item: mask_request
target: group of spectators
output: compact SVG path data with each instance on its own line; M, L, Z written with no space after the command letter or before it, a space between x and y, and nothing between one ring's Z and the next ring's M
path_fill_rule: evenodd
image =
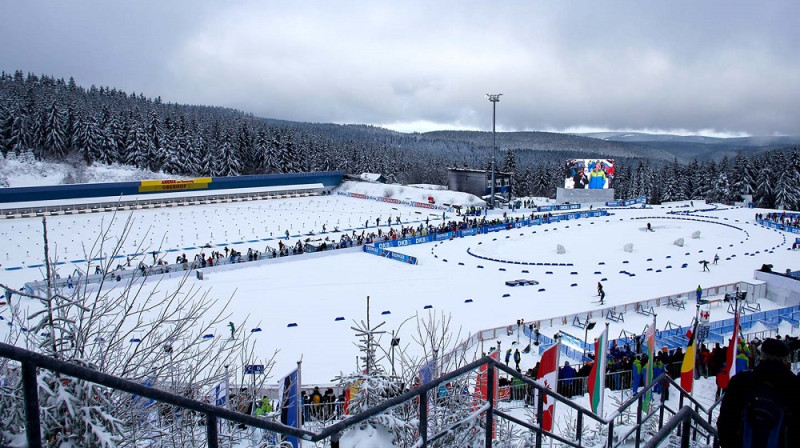
M641 352L641 337L637 337L635 350L627 344L620 348L613 340L607 356L608 362L606 369L606 387L612 390L630 390L635 394L644 384L650 356ZM718 388L717 397L727 386L727 371L726 359L728 347L716 343L711 351L704 343L699 345L695 367L695 378L715 377ZM587 379L594 364L591 360L579 366L572 365L567 361L559 370L557 393L568 397L582 395L587 392ZM683 347L671 350L664 346L655 356L653 367L653 378L657 377L665 372L672 378L679 378L684 357ZM740 371L751 369L759 360L761 340L755 339L749 342L739 341L736 370ZM507 396L512 400L525 400L527 404L533 404L534 388L515 378L500 377L499 382L500 388L510 388L510 392L500 396ZM778 336L778 340L782 341L792 353L800 349L800 339L789 336L782 339ZM525 375L533 379L537 377L540 365L537 361L535 366L527 370ZM668 394L667 384L655 385L654 392Z
M755 220L758 222L765 221L769 221L786 226L795 227L800 227L800 214L781 212L782 213L775 212L771 213L755 213Z
M323 394L316 385L310 395L305 391L301 391L301 396L303 404L303 422L312 421L325 421L342 418L344 410L345 396L343 392L337 396L332 388L327 388Z

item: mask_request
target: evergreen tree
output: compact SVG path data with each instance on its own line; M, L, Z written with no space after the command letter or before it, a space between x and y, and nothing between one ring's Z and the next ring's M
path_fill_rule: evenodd
M146 132L142 127L142 123L134 121L130 129L126 139L128 143L126 149L126 155L125 163L141 168L148 168L149 143Z
M59 110L57 104L54 100L48 109L46 114L47 118L43 129L44 135L44 145L43 152L39 152L39 157L42 157L45 153L54 157L60 158L67 154L67 146L64 115Z
M757 189L756 189L753 201L758 207L765 208L774 208L773 174L772 170L768 165L764 165L758 174L757 181Z
M216 171L219 176L235 176L239 174L241 167L236 155L234 152L234 147L230 133L226 131L219 147L219 153L216 162Z
M26 151L30 148L30 137L26 123L26 115L19 110L18 113L13 116L10 138L8 144L9 150L18 155Z
M164 128L161 123L156 112L152 111L150 114L150 119L147 125L147 148L145 162L145 167L151 171L156 172L161 169L164 162Z
M7 107L0 105L0 151L5 157L11 149L11 135L14 118L11 112Z
M119 152L118 139L120 132L120 126L116 117L111 114L108 108L105 108L103 112L100 125L102 138L100 146L100 153L98 157L98 161L105 164L112 164L117 160Z

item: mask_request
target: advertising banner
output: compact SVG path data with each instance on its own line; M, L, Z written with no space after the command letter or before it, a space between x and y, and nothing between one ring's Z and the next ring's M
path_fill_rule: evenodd
M416 257L411 256L373 246L365 245L364 244L363 249L364 252L398 261L405 263L415 265L419 263Z
M186 190L207 189L212 180L211 176L202 178L186 179L142 180L141 180L138 191L141 193L180 190Z

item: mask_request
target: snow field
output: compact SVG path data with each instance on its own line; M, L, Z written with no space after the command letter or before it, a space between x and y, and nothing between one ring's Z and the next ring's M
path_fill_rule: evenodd
M776 270L796 267L796 253L787 250L781 233L752 224L752 214L759 210L731 209L703 213L705 222L668 219L668 207L643 210L612 210L613 216L556 223L397 249L401 252L421 258L417 267L361 253L333 251L317 258L293 257L282 263L249 265L220 271L208 270L204 281L189 279L190 285L208 289L219 305L232 295L230 318L242 332L258 327L263 331L256 334L258 356L266 356L279 349L273 374L279 376L292 369L302 357L304 384L326 383L339 373L357 369L352 322L366 319L366 296L370 296L372 323L385 321L384 330L395 331L411 355L419 356L412 339L417 324L406 319L438 312L452 316L453 332L459 332L456 342L481 329L513 324L522 317L526 322L597 309L596 283L603 278L607 305L622 304L707 287L752 279L752 272L765 262L774 264ZM136 211L137 224L129 237L149 245L148 229L156 242L163 234L166 247L180 247L185 244L246 242L233 248L246 250L252 240L275 228L309 229L325 219L330 229L336 220L363 227L362 219L381 217L381 221L401 213L405 224L409 216L424 217L427 211L384 203L333 196L191 207L182 209ZM67 260L76 254L77 241L85 245L94 240L101 219L108 220L109 214L94 214L47 219L52 242ZM19 253L29 240L38 239L37 220L0 221L0 234L11 243L8 258L33 263ZM691 305L684 310L659 309L659 329L668 321L687 326L695 312ZM525 266L479 259L467 254L468 247L482 254L515 261L572 263L572 266ZM613 324L610 337L617 338L622 328L639 333L650 318L628 313L624 323ZM42 277L36 268L0 272L1 281L14 284ZM178 286L179 278L163 278L159 283L149 279L143 286L166 292ZM711 259L717 250L722 260L708 272L702 272L698 260ZM534 286L507 287L504 281L529 277L541 283ZM712 306L712 321L729 317L721 306ZM536 362L533 353L522 358L524 370ZM580 339L582 331L567 324L564 330ZM714 222L730 223L748 231L749 235ZM603 330L600 324L588 334L589 342ZM671 244L679 236L686 240L683 249ZM564 244L568 253L560 255L555 252L556 244ZM215 330L216 337L229 336L224 326ZM633 243L632 254L621 249L625 243ZM647 221L652 224L656 232L642 231ZM700 230L700 239L691 239L691 233ZM543 329L544 334L555 333L559 328ZM138 250L132 243L122 252ZM277 239L259 243L277 245ZM388 347L389 334L380 343ZM477 357L482 347L472 347ZM618 271L636 273L633 277Z

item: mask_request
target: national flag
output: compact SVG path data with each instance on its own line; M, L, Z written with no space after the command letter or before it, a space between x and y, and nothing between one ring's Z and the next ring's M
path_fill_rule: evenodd
M680 380L681 388L690 393L693 391L693 382L695 374L696 348L696 340L695 336L697 332L697 327L698 323L697 320L690 334L688 344L684 356L681 368Z
M737 303L732 337L729 344L726 359L728 374L727 373L728 380L736 374L736 363L738 347L740 319L740 312L741 312L739 304Z
M558 379L559 354L560 350L560 342L558 342L543 353L541 359L537 379L539 383L548 389L555 391L557 387ZM541 427L543 430L552 431L554 418L555 406L555 400L549 397L546 393L543 398L543 409Z
M301 425L302 399L300 393L300 365L298 362L298 367L283 378L280 384L279 394L280 400L280 411L281 415L280 420L284 425L299 429ZM289 436L285 439L295 448L299 448L299 442L296 437Z
M228 382L227 378L216 385L213 392L214 394L214 402L216 406L224 406L227 400L228 390Z
M656 321L656 317L654 314L652 323L648 328L646 335L647 348L648 354L648 360L645 378L645 387L647 387L653 382L653 368L655 360L655 343ZM652 389L650 389L644 394L642 408L645 413L649 412L649 408L652 395Z
M588 385L591 407L594 413L602 417L604 396L607 359L608 335L608 325L595 343L595 358L593 367L588 378Z

